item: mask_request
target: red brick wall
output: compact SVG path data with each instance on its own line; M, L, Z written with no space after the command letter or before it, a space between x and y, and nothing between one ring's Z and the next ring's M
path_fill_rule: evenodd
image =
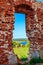
M43 3L39 3L35 2L35 0L32 1L32 0L27 1L25 0L26 1L22 0L24 1L20 0L15 1L17 0L13 1L15 0L0 0L0 64L5 64L9 63L9 61L8 57L10 57L10 55L13 55L12 44L12 35L13 33L12 32L14 28L13 23L14 25L14 19L15 21L14 17L14 13L16 12L25 13L26 15L26 30L27 36L31 43L30 46L30 57L31 59L33 55L32 54L36 51L40 52L40 50L43 50Z

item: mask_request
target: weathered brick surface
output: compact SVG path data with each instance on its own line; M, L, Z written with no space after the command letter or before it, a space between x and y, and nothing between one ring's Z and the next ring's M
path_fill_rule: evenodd
M39 51L43 51L43 1L42 3L38 3L34 1L36 0L0 0L0 64L3 64L12 63L10 59L11 58L12 60L12 57L16 55L13 55L12 44L12 36L13 38L12 34L14 34L12 32L14 28L13 24L14 26L14 19L15 21L14 17L14 13L16 12L25 13L26 15L26 30L27 36L31 43L30 46L30 58L29 59L33 57L34 56L33 53L35 53L37 51L42 58L43 56L42 52ZM15 59L14 57L13 61Z

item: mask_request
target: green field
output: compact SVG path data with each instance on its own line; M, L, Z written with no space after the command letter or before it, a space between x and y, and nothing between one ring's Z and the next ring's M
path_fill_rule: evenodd
M14 53L18 56L19 59L23 59L28 58L28 54L30 46L30 42L26 39L22 40L24 39L20 40L13 40L13 49ZM26 44L21 46L21 42L22 42L25 41L28 43Z
M24 61L28 58L29 54L28 55L30 46L30 41L29 41L26 39L19 39L21 40L16 39L18 40L14 40L12 41L13 45L13 50L15 55L16 54L20 60L21 59L23 61ZM39 58L32 58L28 64L25 63L25 64L22 65L34 65L38 63L43 63L43 58L42 60L39 56ZM22 42L25 41L28 43L26 45L22 45L21 47L21 42Z
M27 58L28 57L28 53L29 49L28 47L21 47L17 48L13 48L15 54L21 59L23 58Z

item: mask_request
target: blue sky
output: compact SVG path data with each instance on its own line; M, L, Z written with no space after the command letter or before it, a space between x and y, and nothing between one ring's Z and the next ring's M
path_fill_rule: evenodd
M43 0L35 0L38 2L43 2Z
M14 14L15 18L15 21L14 26L15 30L13 30L13 39L18 38L27 38L26 33L26 29L25 25L26 27L25 22L26 22L25 19L25 14L17 13ZM43 2L43 0L35 0L38 2Z
M14 26L15 30L13 30L13 39L18 38L27 38L26 35L26 29L25 25L26 27L25 22L26 22L25 19L25 14L17 13L14 14L15 18L15 21Z

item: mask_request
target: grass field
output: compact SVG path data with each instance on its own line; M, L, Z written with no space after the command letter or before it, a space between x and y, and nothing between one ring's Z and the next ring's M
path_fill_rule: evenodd
M13 40L13 49L14 53L18 56L19 59L23 59L28 58L28 54L30 46L30 42L27 40L26 39L22 40L18 41L20 40L15 41L17 40ZM20 45L22 44L20 43L24 41L28 42L26 43L28 44L22 45L22 48ZM19 45L19 47L15 47L18 46Z
M20 59L25 58L29 57L28 56L29 47L21 47L17 48L13 48L14 52Z
M23 61L24 61L28 58L29 54L27 53L29 53L30 43L27 39L21 39L23 40L19 39L21 40L16 39L18 40L14 40L12 41L13 45L13 50L15 55L16 54L20 60L21 59ZM32 58L28 64L25 63L25 64L22 65L34 65L38 63L43 63L43 58L42 60L39 56L39 58ZM27 43L26 45L22 45L21 47L21 42L23 42L26 41Z

